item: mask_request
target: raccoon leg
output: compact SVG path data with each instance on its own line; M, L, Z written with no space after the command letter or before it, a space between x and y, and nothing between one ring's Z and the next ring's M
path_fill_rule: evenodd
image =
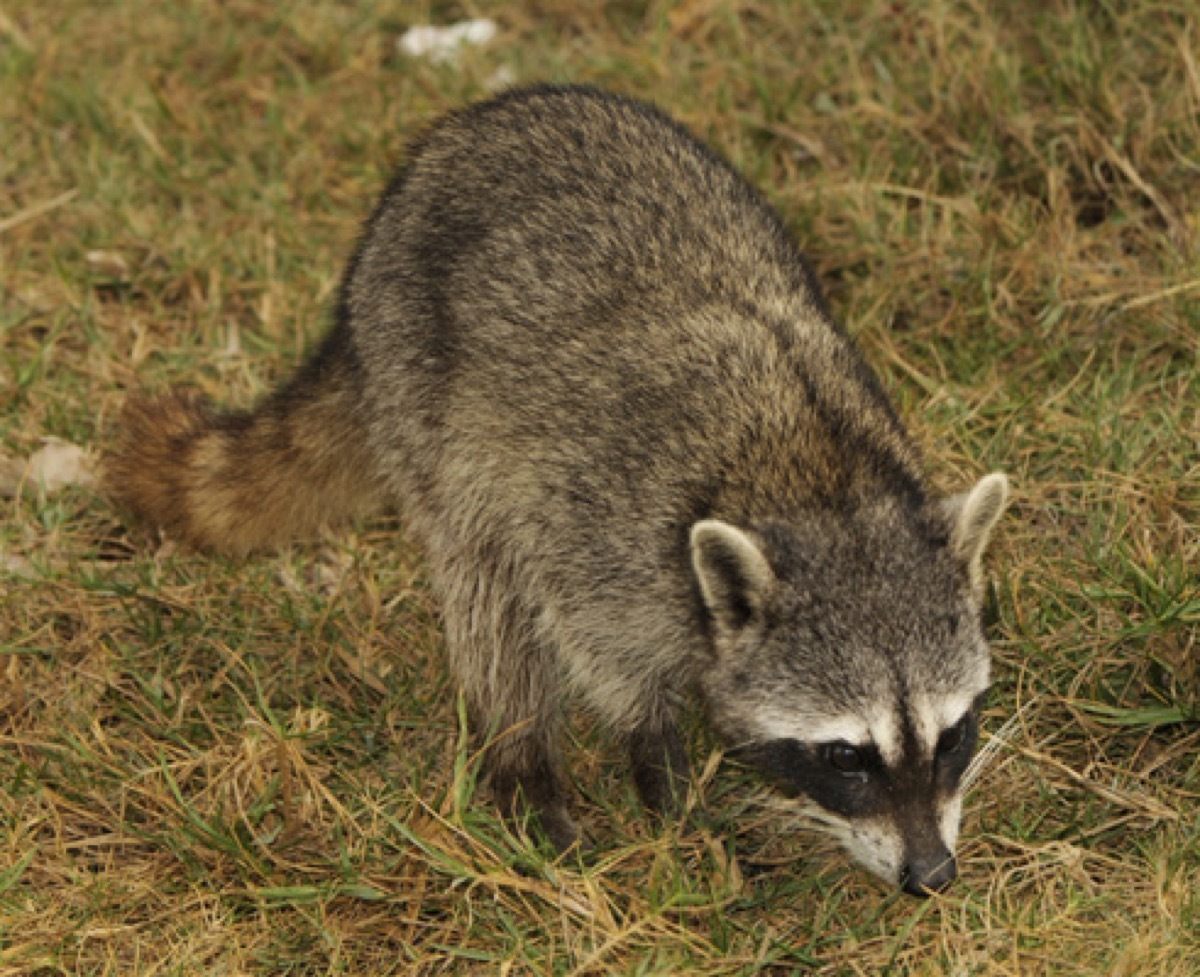
M580 843L580 832L570 813L570 791L562 770L559 748L561 695L553 650L537 630L534 616L515 595L520 592L495 561L478 552L449 561L449 572L440 573L447 642L452 664L465 696L472 733L484 753L484 771L495 800L503 816L517 821L531 815L557 850L563 852Z
M636 788L646 808L665 817L679 812L684 804L691 778L689 761L683 738L673 714L667 710L644 721L625 737Z
M561 853L582 844L581 833L569 811L569 792L554 751L530 739L525 739L513 749L513 744L498 752L499 743L494 742L486 762L489 782L498 807L504 816L518 823L527 816L533 818L556 850Z

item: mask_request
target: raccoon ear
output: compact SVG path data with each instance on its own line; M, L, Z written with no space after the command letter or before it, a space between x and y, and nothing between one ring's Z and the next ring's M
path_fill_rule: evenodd
M758 546L747 534L731 525L718 520L704 520L695 524L691 531L691 557L705 605L717 620L735 629L745 626L762 608L775 580L773 572Z
M951 546L956 555L968 569L973 586L980 587L982 582L981 559L992 531L1007 505L1009 496L1009 481L1002 473L992 473L984 477L968 492L946 498L942 504L951 526Z

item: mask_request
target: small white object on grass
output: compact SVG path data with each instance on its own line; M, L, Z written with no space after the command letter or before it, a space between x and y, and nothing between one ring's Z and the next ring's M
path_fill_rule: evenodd
M425 25L411 27L397 40L397 47L404 54L413 57L425 57L437 64L453 63L457 60L461 49L466 46L479 46L488 43L498 32L498 25L490 19L473 19L442 27Z
M52 437L44 439L44 446L24 461L0 455L0 497L14 497L23 489L39 491L51 496L69 485L90 486L96 482L91 460L82 447Z

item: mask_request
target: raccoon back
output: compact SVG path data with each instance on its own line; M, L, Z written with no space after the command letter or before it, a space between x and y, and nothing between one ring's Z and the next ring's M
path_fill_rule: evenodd
M584 88L540 88L511 94L452 116L427 134L373 216L346 286L349 321L365 369L375 447L397 490L440 520L453 507L473 516L461 534L507 525L538 529L539 539L572 539L576 547L683 543L684 528L697 518L724 510L746 518L777 516L856 493L920 493L920 469L910 441L849 338L832 321L808 266L773 210L727 164L675 123L645 105Z

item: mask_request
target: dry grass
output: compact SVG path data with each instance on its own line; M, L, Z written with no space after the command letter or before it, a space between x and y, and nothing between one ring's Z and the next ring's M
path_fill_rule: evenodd
M741 771L710 763L702 789L712 825L661 834L646 827L607 741L582 729L574 751L584 810L602 844L589 865L556 864L510 839L471 797L473 773L419 560L387 522L321 546L235 565L189 555L129 534L86 486L0 501L0 974L788 974L1200 974L1200 586L1200 18L1187 0L1016 0L1012 3L747 0L407 3L8 0L0 15L0 450L24 459L49 435L94 448L134 382L194 382L229 402L246 403L289 370L318 329L359 221L411 133L441 111L482 95L502 67L516 80L587 80L656 99L716 144L777 203L816 259L834 305L888 380L946 486L993 467L1011 472L1020 496L994 551L997 683L989 729L1016 718L968 803L963 879L946 897L922 904L888 894L786 818ZM453 68L400 58L393 41L409 23L494 14L503 33Z

